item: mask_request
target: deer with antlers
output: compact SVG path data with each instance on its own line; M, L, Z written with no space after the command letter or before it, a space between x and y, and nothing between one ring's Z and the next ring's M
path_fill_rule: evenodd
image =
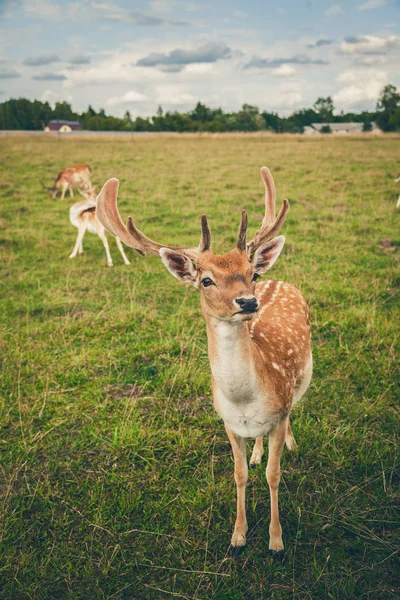
M91 169L89 165L83 164L79 164L72 167L67 168L61 171L56 178L52 187L47 187L42 180L38 180L44 188L49 193L51 198L55 199L58 191L61 187L61 199L63 200L68 189L72 198L73 196L73 187L79 187L90 192L93 188L90 179Z
M259 276L271 268L282 251L286 237L277 234L282 226L289 209L289 201L284 199L279 215L275 217L275 185L269 170L263 166L261 174L265 187L265 215L260 229L251 241L247 241L247 213L242 211L236 247L226 254L216 255L211 251L211 235L206 216L201 217L202 234L199 245L195 248L177 247L154 242L141 232L129 216L125 227L120 217L117 206L118 179L110 179L103 187L97 199L97 216L106 229L142 255L148 253L161 257L163 263L176 279L193 284L199 291L201 306L206 323L208 342L208 352L212 375L212 390L215 409L224 422L234 455L234 473L237 489L237 515L231 542L232 553L238 553L246 544L247 524L245 506L245 491L248 478L248 467L246 457L246 438L256 438L250 461L250 468L260 463L263 455L263 436L269 434L269 450L266 475L270 491L271 511L269 549L278 560L283 557L284 548L278 506L278 488L280 480L280 458L285 443L289 450L295 448L296 444L290 428L289 417L291 410L308 389L312 374L311 334L308 305L299 291L288 283L272 280L256 283Z
M83 239L86 232L87 231L98 235L103 243L106 254L108 267L112 267L113 263L110 252L107 238L105 233L105 229L96 216L96 196L93 188L92 192L87 192L83 190L79 189L79 191L84 198L83 200L77 202L71 206L69 211L70 221L74 226L78 228L78 234L74 248L69 258L75 258L77 254L83 254ZM120 239L116 235L116 242L125 264L129 266L130 262L125 253Z

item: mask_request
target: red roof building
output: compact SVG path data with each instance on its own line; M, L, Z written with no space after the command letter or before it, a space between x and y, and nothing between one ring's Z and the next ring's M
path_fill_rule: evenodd
M77 121L59 120L51 120L47 125L44 130L45 131L69 132L74 131L81 130L82 128L81 124Z

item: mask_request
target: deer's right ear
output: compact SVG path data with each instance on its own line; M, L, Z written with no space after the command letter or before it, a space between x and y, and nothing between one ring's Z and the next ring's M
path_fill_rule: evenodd
M178 252L173 251L167 248L160 248L159 253L163 263L174 277L181 281L191 283L197 287L197 272L193 265L191 259Z

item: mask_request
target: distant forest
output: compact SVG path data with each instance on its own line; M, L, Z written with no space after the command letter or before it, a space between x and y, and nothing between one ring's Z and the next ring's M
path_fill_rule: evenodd
M387 85L382 90L376 105L376 110L372 112L346 113L335 114L335 108L331 97L318 98L313 107L299 110L287 117L281 117L275 112L260 111L258 107L244 104L239 112L226 113L221 108L213 109L199 102L193 110L186 113L172 112L164 112L160 105L155 116L145 118L139 117L132 119L130 112L126 111L123 119L107 115L102 108L97 113L90 105L85 113L75 113L69 103L57 102L53 109L48 102L33 101L23 98L8 100L0 104L0 130L42 130L50 120L58 119L75 120L80 122L83 129L96 131L181 132L224 132L235 131L248 132L264 130L279 133L302 133L305 127L313 123L363 122L363 131L371 131L373 121L384 131L400 131L400 95L394 85ZM330 133L330 127L325 127L326 133Z

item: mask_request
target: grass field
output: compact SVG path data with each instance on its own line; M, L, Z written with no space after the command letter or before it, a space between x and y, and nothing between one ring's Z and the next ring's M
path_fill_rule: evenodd
M215 138L178 137L145 139L8 137L0 139L1 356L1 538L0 597L7 599L159 599L178 598L202 600L277 599L398 599L398 530L396 526L399 477L397 443L399 374L395 359L399 330L399 211L395 212L400 138L320 139L239 136ZM212 406L205 331L196 291L174 280L156 257L142 258L127 248L132 265L126 267L109 235L114 268L107 268L103 246L97 236L85 235L83 256L68 260L78 231L68 222L69 201L51 200L37 184L38 177L50 182L62 167L85 161L93 167L93 181L101 185L112 175L120 179L120 211L125 216L131 213L148 236L169 243L198 244L200 214L208 214L216 252L233 248L242 207L248 208L251 232L258 226L263 208L259 166L269 165L277 184L278 200L287 195L292 207L284 228L287 244L270 277L288 281L299 287L311 306L315 370L311 388L293 414L292 428L300 450L283 454L280 502L287 561L275 564L268 555L269 496L264 467L251 471L247 495L249 528L248 547L238 559L227 555L235 516L236 495L229 441Z

